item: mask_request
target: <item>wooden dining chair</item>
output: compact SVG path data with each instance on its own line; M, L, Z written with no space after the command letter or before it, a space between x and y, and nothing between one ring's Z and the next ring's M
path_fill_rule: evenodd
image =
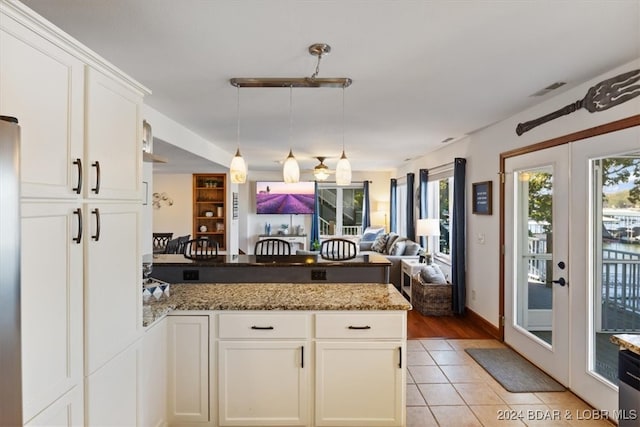
M266 239L258 240L255 245L254 250L254 255L291 255L291 247L289 242L281 239L273 238L268 238Z
M331 260L346 260L355 258L357 254L357 247L355 242L351 240L339 238L334 238L332 239L323 240L320 246L320 254L321 258Z
M154 232L152 236L152 241L153 253L164 253L168 242L173 238L173 233L156 233Z
M185 258L192 259L207 259L216 258L218 255L218 243L205 237L189 240L184 244L183 253Z

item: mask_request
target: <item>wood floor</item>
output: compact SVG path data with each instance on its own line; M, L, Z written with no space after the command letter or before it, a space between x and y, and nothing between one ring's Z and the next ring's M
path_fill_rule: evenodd
M490 334L468 318L464 316L424 316L415 310L409 310L408 315L407 323L408 327L407 335L408 339L425 338L464 339L490 339L494 338Z

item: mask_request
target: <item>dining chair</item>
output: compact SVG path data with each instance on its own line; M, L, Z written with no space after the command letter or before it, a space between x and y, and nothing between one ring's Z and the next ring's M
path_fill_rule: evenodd
M189 240L184 244L183 253L184 256L189 259L207 259L216 258L218 255L218 243L205 237L200 237L200 238Z
M185 244L190 239L190 235L181 236L171 240L167 243L164 254L178 254L183 253Z
M156 233L154 232L152 236L152 241L153 253L164 253L168 242L173 238L173 233Z
M258 240L255 245L254 250L254 255L291 255L291 247L289 242L281 239L273 238L268 238L266 239Z
M332 239L323 240L320 246L320 254L321 258L331 260L346 260L355 258L357 254L357 247L355 242L351 240L339 238L334 238Z

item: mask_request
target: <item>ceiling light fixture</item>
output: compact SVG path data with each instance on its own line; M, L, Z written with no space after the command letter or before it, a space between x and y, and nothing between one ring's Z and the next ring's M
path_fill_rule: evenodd
M230 79L230 83L234 86L239 87L304 87L308 88L325 87L340 87L345 88L352 84L352 79L344 77L330 78L318 78L319 68L322 56L330 53L331 47L327 44L321 43L317 43L309 46L308 50L311 55L317 56L317 62L316 69L313 75L309 77L277 78L234 78Z
M336 184L340 186L345 186L351 184L352 172L350 163L347 158L345 154L344 143L344 135L345 131L344 126L345 104L344 99L344 89L343 87L342 98L342 154L336 166Z
M229 171L232 184L233 183L239 184L243 184L246 182L247 174L247 167L245 162L240 153L239 147L240 135L240 89L238 86L237 91L237 150L230 164L230 171Z
M313 173L316 180L323 181L327 179L330 175L329 168L323 163L325 159L325 157L316 157L320 162L320 164L316 165L314 168Z
M283 178L286 183L295 183L299 182L300 171L299 166L297 161L293 155L291 146L292 140L293 119L292 110L293 110L292 103L292 92L293 88L291 85L290 90L290 110L289 114L290 118L289 134L290 150L289 154L284 163L283 170Z

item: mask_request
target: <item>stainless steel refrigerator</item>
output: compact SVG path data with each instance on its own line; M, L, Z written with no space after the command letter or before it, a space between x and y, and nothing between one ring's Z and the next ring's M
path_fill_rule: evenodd
M20 129L17 118L0 116L0 368L0 426L22 426L22 393L20 299L20 184Z

